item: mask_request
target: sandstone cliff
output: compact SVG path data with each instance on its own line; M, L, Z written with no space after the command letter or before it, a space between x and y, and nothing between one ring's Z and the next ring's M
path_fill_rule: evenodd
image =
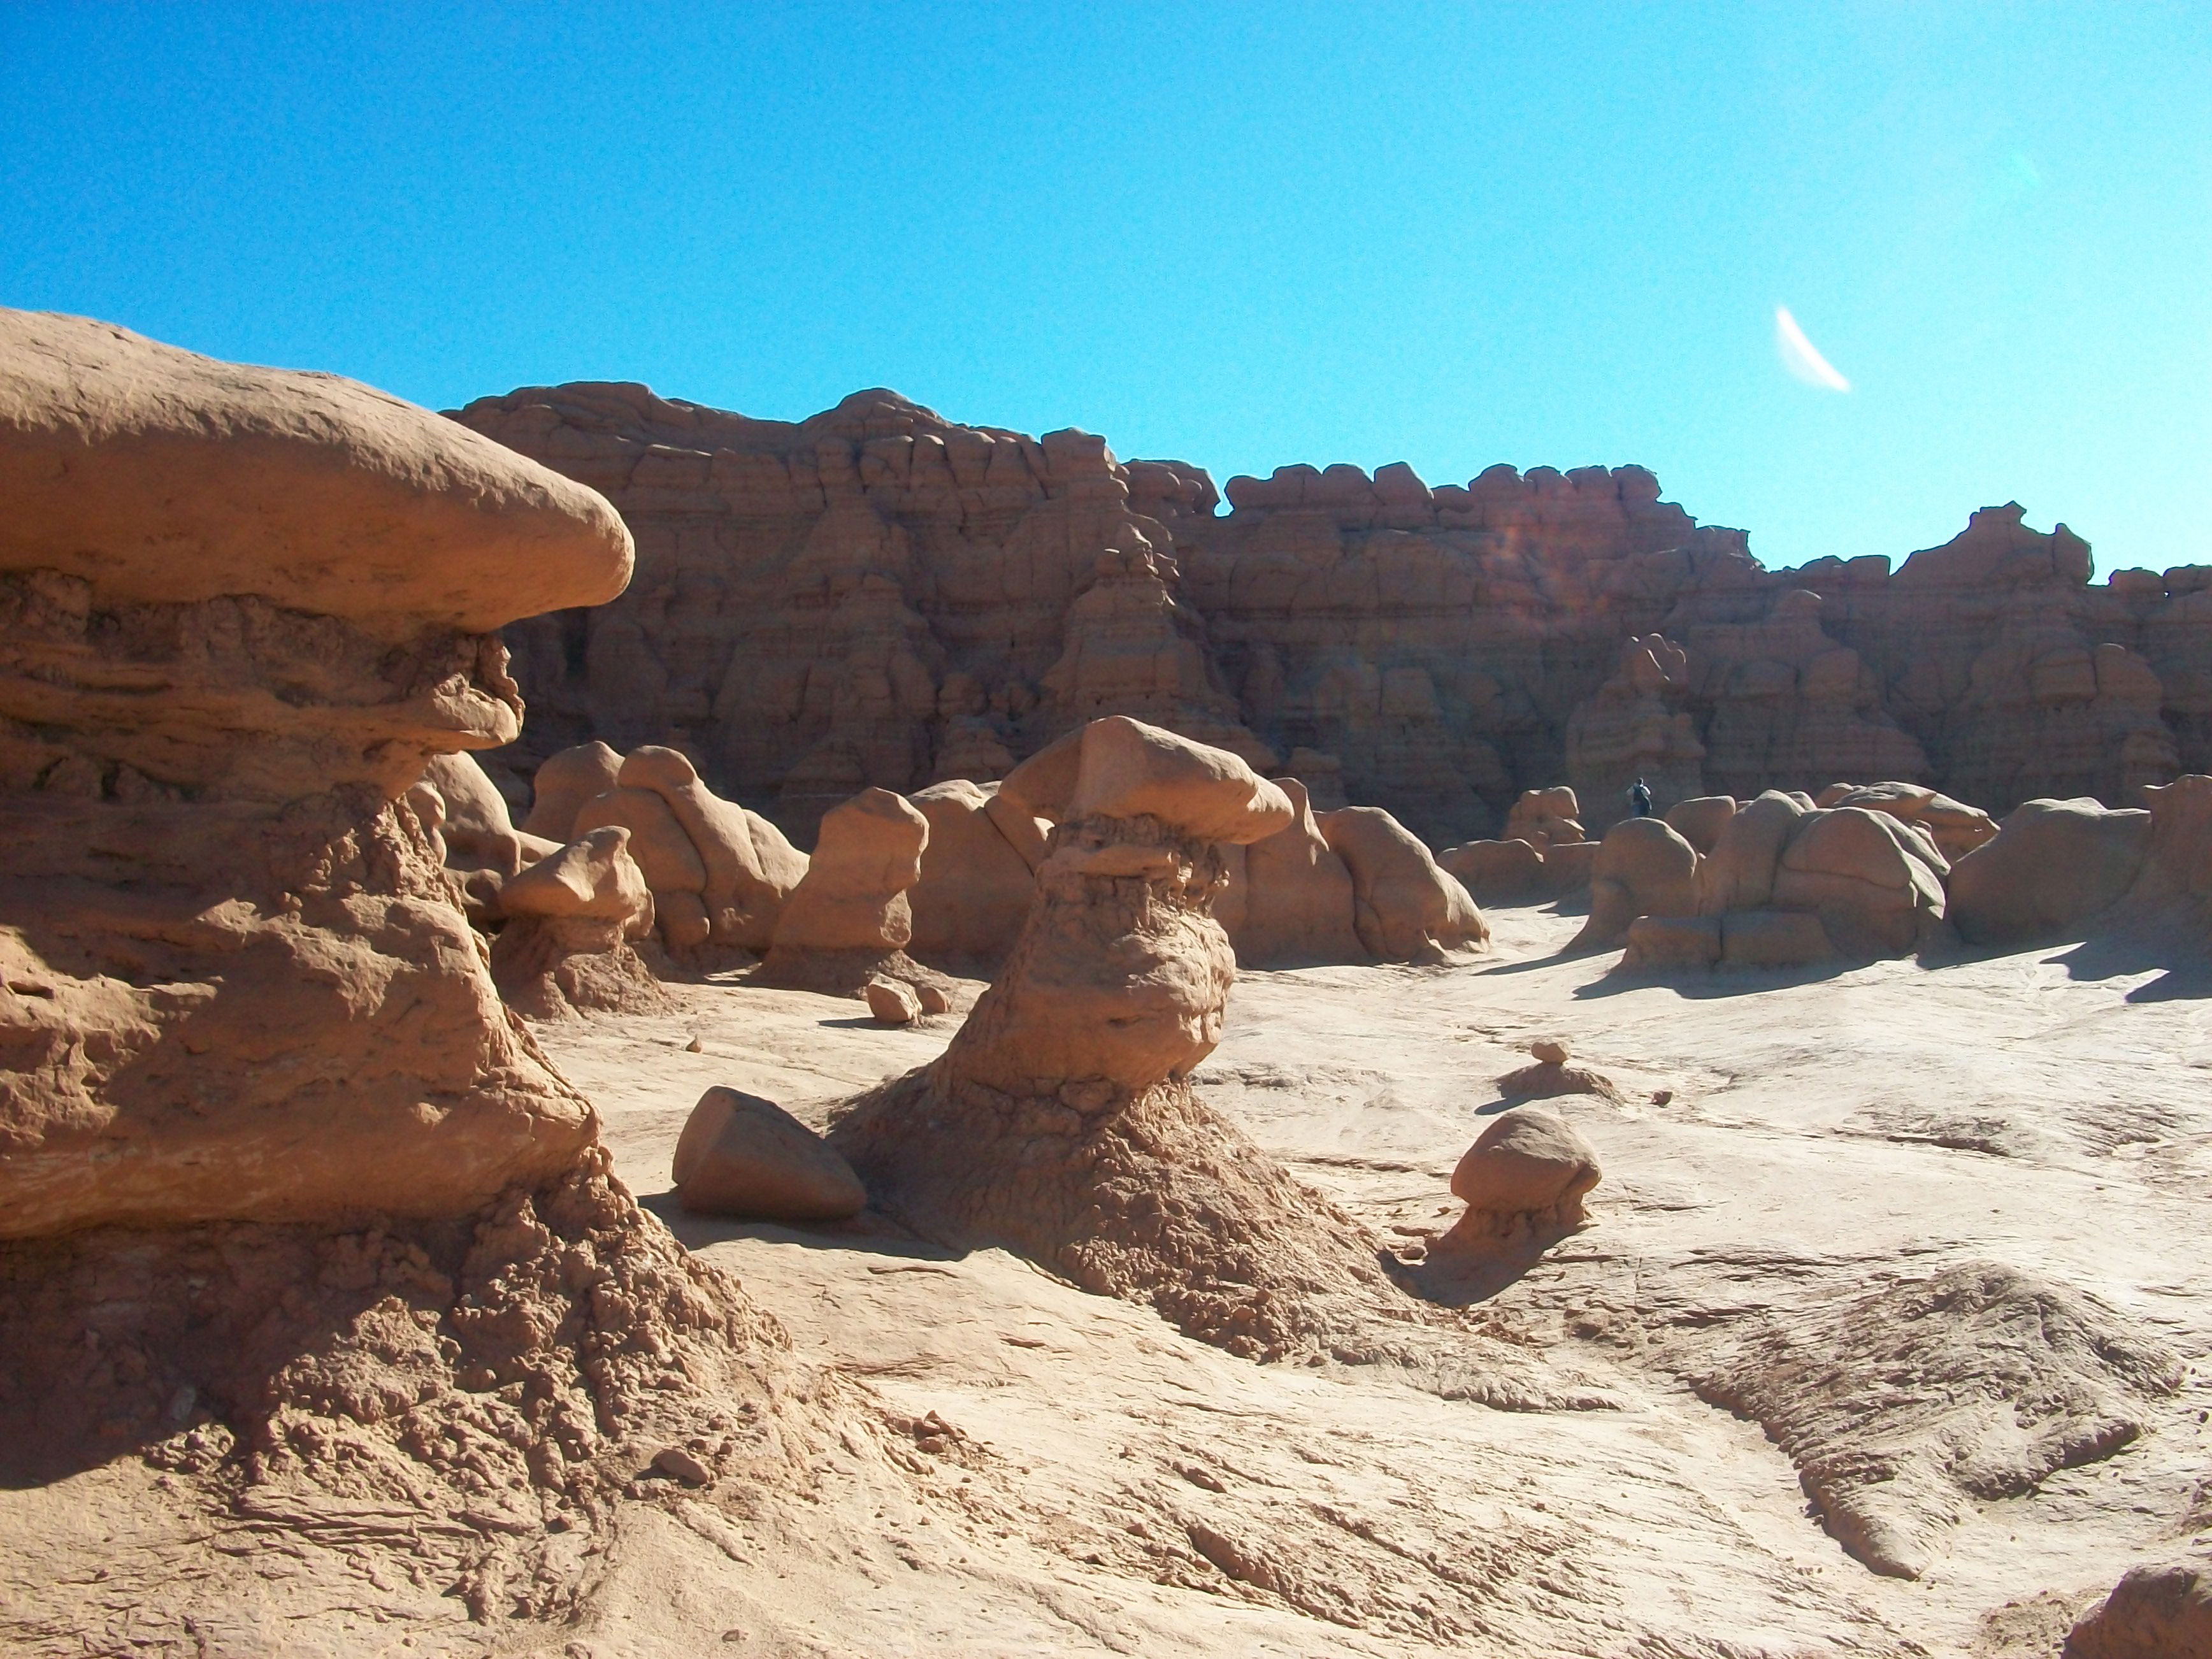
M1743 532L1697 525L1643 468L1491 469L1465 484L1426 485L1407 467L1295 466L1228 483L1226 513L1205 473L1175 461L1118 461L1097 436L958 426L888 391L866 391L801 423L752 420L618 384L575 384L478 400L456 418L608 495L636 537L638 579L612 605L541 616L506 633L534 719L516 769L587 738L683 748L715 787L754 803L804 838L824 808L871 784L904 793L951 777L988 781L1088 718L1123 712L1173 729L1389 810L1434 844L1489 836L1521 789L1571 781L1601 830L1640 771L1668 806L1677 798L1880 777L1928 783L1995 811L2035 795L2122 797L2212 758L2212 575L2189 568L2091 586L2087 544L2065 529L2029 531L2017 506L1984 509L1956 540L1891 565L1879 554L1770 573L1750 556Z

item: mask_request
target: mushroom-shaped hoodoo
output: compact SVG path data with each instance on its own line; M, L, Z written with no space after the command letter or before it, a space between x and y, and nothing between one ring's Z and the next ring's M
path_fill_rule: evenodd
M595 830L536 862L501 885L498 901L505 921L492 945L490 968L505 1000L520 1012L541 1019L562 1018L582 1011L638 1013L672 1012L676 1004L632 947L653 925L653 898L628 848L629 832L617 825Z
M8 984L40 987L35 996L0 992L0 1048L34 1060L13 1072L0 1178L0 1235L34 1235L102 1223L312 1217L341 1210L447 1215L570 1168L592 1140L591 1110L512 1028L443 875L415 787L431 757L513 739L523 713L495 629L514 617L610 599L629 580L629 537L601 497L431 412L338 378L220 363L80 318L0 312L0 808L10 856L0 899ZM469 827L441 798L448 837Z
M1237 757L1122 717L1096 720L1034 757L1004 780L1000 796L1054 823L1032 906L1007 963L938 1061L857 1099L830 1133L882 1208L926 1236L951 1244L1010 1246L1094 1291L1149 1301L1188 1332L1249 1355L1285 1354L1352 1322L1351 1303L1370 1322L1387 1303L1413 1316L1377 1264L1379 1243L1327 1200L1308 1190L1193 1093L1188 1074L1217 1044L1236 963L1212 905L1227 881L1220 848L1278 834L1293 821L1290 799Z

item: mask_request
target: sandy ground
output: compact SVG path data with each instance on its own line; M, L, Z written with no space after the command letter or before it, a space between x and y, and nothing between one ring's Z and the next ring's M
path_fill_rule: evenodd
M1542 909L1498 911L1493 955L1449 969L1337 969L1248 975L1238 985L1225 1042L1199 1074L1207 1097L1298 1172L1390 1237L1412 1242L1449 1224L1448 1176L1535 1036L1564 1036L1624 1097L1554 1102L1598 1147L1607 1170L1588 1229L1556 1246L1487 1298L1499 1328L1608 1388L1619 1411L1504 1414L1356 1368L1259 1368L1180 1337L1147 1312L1082 1294L998 1252L957 1258L864 1230L823 1235L686 1218L665 1199L672 1143L697 1093L718 1082L769 1096L814 1122L841 1096L930 1058L951 1033L878 1029L848 1002L732 987L688 988L679 1018L545 1028L548 1049L602 1108L622 1175L691 1247L737 1273L812 1355L862 1377L901 1412L948 1425L969 1497L897 1571L778 1581L710 1559L699 1568L763 1605L763 1641L817 1628L839 1652L1514 1653L2051 1653L2073 1613L2137 1559L2204 1549L2212 1511L2212 1279L2204 1245L2212 1231L2212 1009L2173 975L2087 950L2039 951L1931 969L1902 962L1826 975L1714 979L1688 989L1609 977L1612 958L1552 959L1577 921ZM2097 1298L2126 1329L2178 1352L2189 1366L2181 1392L2147 1407L2148 1431L2116 1455L2054 1474L2029 1496L1966 1504L1917 1582L1875 1575L1825 1532L1787 1455L1755 1425L1705 1403L1683 1380L1745 1328L1967 1261L1996 1261ZM611 1654L704 1628L665 1606L609 1624L623 1584L661 1583L669 1544L638 1540L612 1562L595 1638Z
M680 1015L539 1027L545 1048L601 1108L621 1176L692 1249L738 1276L847 1402L811 1488L707 1491L631 1506L579 1565L583 1589L564 1623L472 1622L433 1573L402 1580L363 1539L405 1518L209 1519L133 1459L0 1498L0 1624L36 1653L647 1656L1480 1655L2051 1656L2072 1618L2135 1560L2212 1549L2212 1121L2209 988L2111 951L2043 951L1936 968L1901 962L1825 975L1632 984L1607 973L1615 957L1554 959L1578 918L1506 908L1490 957L1444 969L1335 969L1249 975L1237 985L1224 1043L1198 1075L1208 1099L1412 1257L1453 1217L1447 1178L1536 1036L1562 1036L1621 1094L1554 1101L1601 1152L1588 1229L1477 1281L1480 1316L1544 1364L1597 1381L1616 1408L1538 1413L1494 1411L1376 1367L1254 1365L1180 1336L1146 1310L1081 1293L1003 1252L954 1257L873 1224L815 1233L687 1218L667 1198L669 1156L692 1103L716 1083L768 1095L817 1124L837 1099L933 1056L954 1029L880 1029L854 1003L731 983L679 988ZM2115 1454L2058 1470L2026 1496L1960 1498L1937 1519L1918 1579L1877 1576L1826 1530L1784 1447L1692 1386L1729 1372L1747 1335L1812 1328L1838 1307L1965 1261L1995 1262L2090 1302L2106 1338L2172 1351L2185 1365L2179 1390L2132 1402L2142 1431ZM1911 1364L1861 1377L1876 1416L1933 1389ZM2063 1406L2089 1383L2038 1382Z

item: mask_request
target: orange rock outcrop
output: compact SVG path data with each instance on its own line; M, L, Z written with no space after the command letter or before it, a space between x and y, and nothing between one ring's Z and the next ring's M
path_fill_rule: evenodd
M880 389L798 423L750 419L614 383L528 388L459 410L461 422L607 494L637 537L639 578L615 605L545 614L507 630L535 726L517 766L590 738L681 748L718 791L759 806L804 842L822 811L872 784L904 793L951 778L988 783L1087 718L1128 713L1307 781L1319 805L1381 805L1434 847L1494 836L1522 789L1572 783L1595 836L1626 811L1620 793L1641 771L1665 811L1680 799L1881 777L1929 786L1997 814L2031 797L2090 795L2119 805L2131 787L2212 764L2212 571L2130 572L2094 586L2087 544L2064 528L2032 532L2017 506L1983 509L1954 540L1892 565L1881 553L1770 573L1750 556L1743 532L1697 525L1643 468L1491 469L1464 484L1427 485L1406 467L1292 466L1225 487L1182 462L1118 460L1096 435L963 426Z

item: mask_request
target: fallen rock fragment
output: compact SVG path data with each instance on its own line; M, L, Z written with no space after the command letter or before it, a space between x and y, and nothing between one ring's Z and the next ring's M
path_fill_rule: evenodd
M864 995L872 1016L881 1023L894 1025L908 1025L921 1017L923 1012L920 999L914 989L901 982L879 977L872 979L864 987Z
M1451 1193L1468 1206L1446 1240L1452 1243L1513 1239L1579 1226L1586 1218L1583 1198L1602 1177L1595 1149L1562 1117L1541 1109L1523 1107L1503 1113L1492 1121L1457 1164L1451 1179Z
M671 1170L680 1203L689 1211L744 1218L799 1223L842 1220L858 1213L867 1203L867 1194L848 1161L815 1133L771 1101L717 1085L702 1094L679 1137Z
M2212 1568L2201 1562L2180 1562L2130 1568L2106 1598L2078 1622L2067 1637L2062 1659L2212 1659Z

